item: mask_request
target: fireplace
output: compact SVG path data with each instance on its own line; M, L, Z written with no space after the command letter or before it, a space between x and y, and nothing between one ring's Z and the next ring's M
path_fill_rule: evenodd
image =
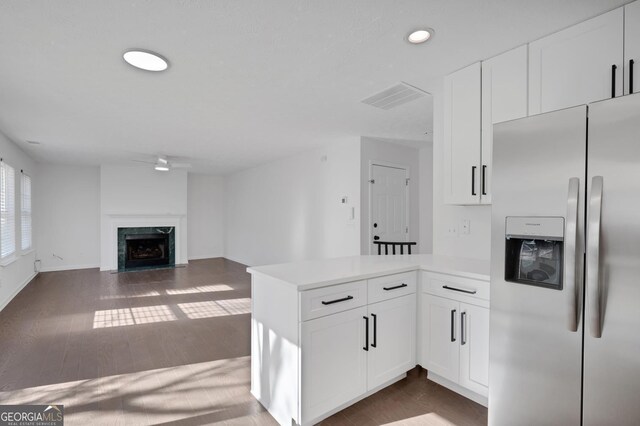
M130 228L118 228L118 270L123 271L141 269L146 269L175 266L175 227L132 227Z
M169 265L169 240L167 234L157 233L151 234L127 235L125 238L126 251L125 249L125 269L135 268L145 266Z

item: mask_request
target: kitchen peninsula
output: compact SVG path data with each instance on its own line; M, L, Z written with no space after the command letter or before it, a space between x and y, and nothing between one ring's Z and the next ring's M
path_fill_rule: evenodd
M431 255L407 255L403 256L357 256L247 268L252 275L251 391L280 424L313 424L404 377L407 371L419 365L429 371L428 378L484 405L487 404L488 379L489 263L484 261Z

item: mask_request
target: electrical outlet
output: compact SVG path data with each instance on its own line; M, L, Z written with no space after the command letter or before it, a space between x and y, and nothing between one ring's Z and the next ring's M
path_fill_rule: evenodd
M457 227L453 224L450 224L448 228L448 235L451 237L455 237L458 235L458 231Z
M466 219L464 219L461 221L460 228L460 234L462 234L466 235L470 234L470 220Z

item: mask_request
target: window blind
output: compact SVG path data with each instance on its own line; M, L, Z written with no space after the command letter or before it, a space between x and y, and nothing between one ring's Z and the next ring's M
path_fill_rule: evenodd
M14 168L3 162L0 162L0 257L5 258L10 256L15 253L15 190L15 173Z
M23 251L28 250L32 247L32 201L31 178L27 174L23 173L21 175L21 248Z

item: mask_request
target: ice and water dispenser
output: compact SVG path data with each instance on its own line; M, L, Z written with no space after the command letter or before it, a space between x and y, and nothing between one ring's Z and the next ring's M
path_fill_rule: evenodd
M562 290L563 261L564 217L506 217L506 226L505 281Z

